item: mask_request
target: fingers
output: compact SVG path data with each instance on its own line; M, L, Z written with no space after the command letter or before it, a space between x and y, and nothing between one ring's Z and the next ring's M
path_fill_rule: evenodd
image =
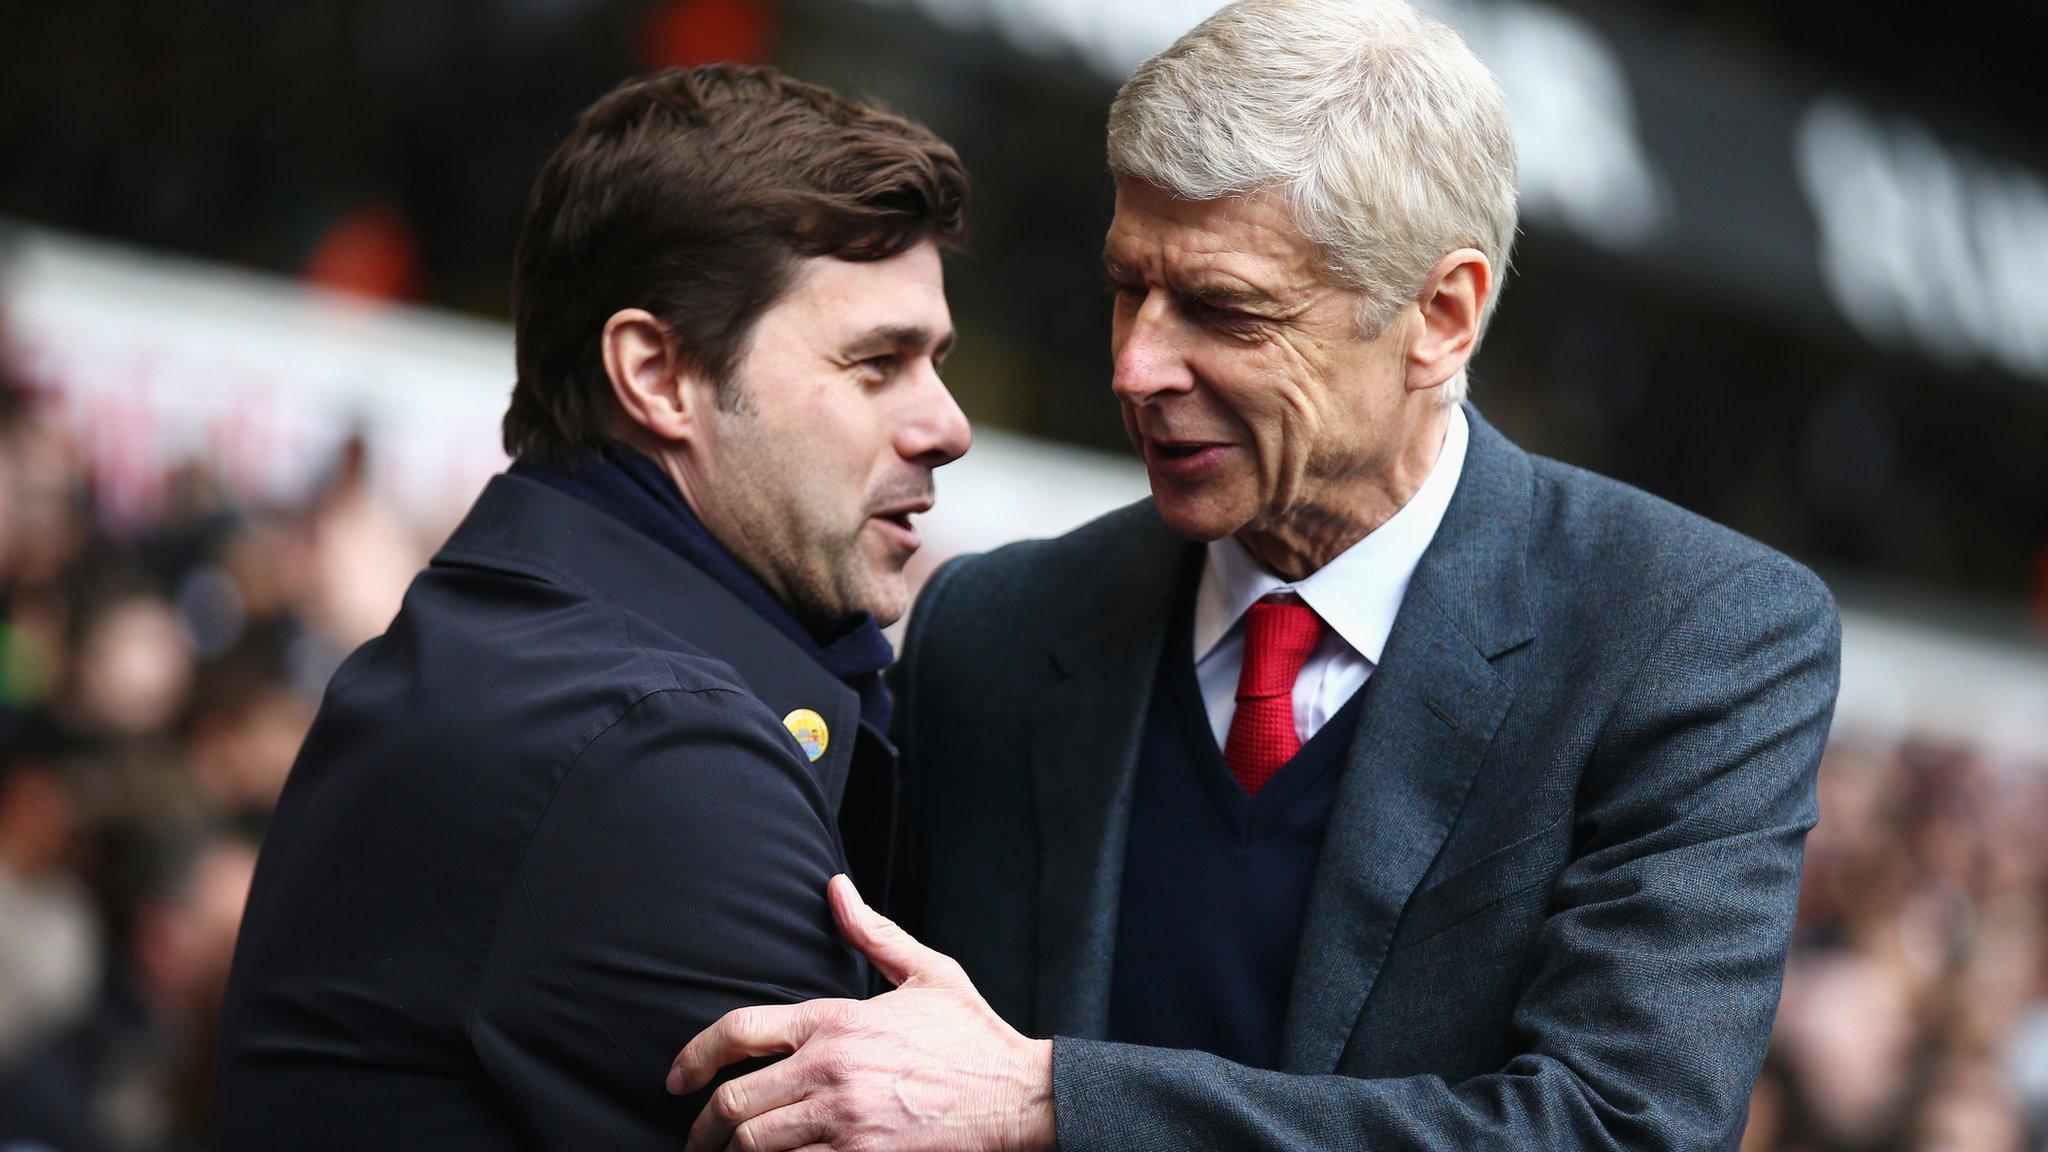
M673 1061L665 1085L671 1094L685 1095L698 1090L713 1079L720 1068L751 1057L795 1052L816 1028L825 1006L838 1004L834 1001L812 1001L797 1005L748 1007L733 1010L688 1042Z
M827 1136L827 1117L823 1108L817 1103L806 1101L758 1116L743 1123L733 1136L732 1146L743 1152L783 1152L824 1142Z
M846 940L869 959L888 981L900 987L913 982L926 986L966 982L963 971L953 959L918 942L906 931L865 904L850 878L837 874L828 882L828 899L837 926Z
M804 1072L802 1059L792 1059L729 1081L714 1091L691 1128L685 1152L715 1152L728 1146L740 1128L755 1119L784 1112L805 1099L811 1086ZM794 1147L823 1137L814 1135L790 1143L773 1145L778 1148Z
M748 1119L733 1132L729 1139L716 1143L700 1143L694 1132L685 1152L718 1152L722 1149L735 1149L739 1152L783 1152L822 1145L827 1137L827 1115L824 1107L812 1101L802 1101Z

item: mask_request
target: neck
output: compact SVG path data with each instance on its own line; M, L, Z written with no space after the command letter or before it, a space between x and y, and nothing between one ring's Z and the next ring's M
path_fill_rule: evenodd
M1429 476L1441 452L1450 418L1449 409L1431 407L1391 455L1381 463L1321 485L1314 495L1267 522L1254 522L1235 535L1265 570L1289 582L1299 581L1319 570L1389 520L1415 496Z
M750 545L747 532L735 527L725 514L727 509L706 497L717 489L705 467L707 461L701 454L635 448L657 464L706 535L722 550L726 558L760 586L787 613L822 645L846 630L851 611L844 613L821 612L795 593L794 587Z

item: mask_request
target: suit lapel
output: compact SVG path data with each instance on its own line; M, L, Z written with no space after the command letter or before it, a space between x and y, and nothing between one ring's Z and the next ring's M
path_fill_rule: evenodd
M1523 582L1531 474L1528 458L1467 407L1471 433L1463 476L1442 524L1412 578L1379 665L1371 678L1312 886L1283 1032L1283 1066L1292 1072L1334 1072L1370 995L1404 906L1439 851L1465 799L1466 791L1514 697L1515 683L1494 661L1532 636Z
M1031 761L1040 857L1037 905L1037 994L1035 1020L1039 1034L1099 1039L1106 1031L1117 909L1133 785L1147 709L1170 614L1167 609L1200 554L1199 548L1173 537L1154 516L1147 516L1143 536L1104 579L1104 603L1089 605L1087 622L1063 636L1051 655L1055 680L1034 709Z

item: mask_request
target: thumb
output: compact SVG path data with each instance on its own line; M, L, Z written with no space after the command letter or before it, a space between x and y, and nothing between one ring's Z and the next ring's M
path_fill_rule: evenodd
M893 921L876 912L865 903L850 878L839 873L828 882L828 899L836 924L847 941L860 952L893 984L900 987L913 983L923 986L967 982L964 973L953 959L922 944Z

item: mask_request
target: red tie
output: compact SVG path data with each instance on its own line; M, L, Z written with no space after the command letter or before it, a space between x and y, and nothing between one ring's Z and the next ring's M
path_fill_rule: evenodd
M1328 627L1312 609L1292 595L1278 594L1257 601L1247 611L1244 655L1236 695L1236 706L1224 747L1224 758L1234 777L1247 793L1255 795L1300 749L1292 702L1295 682L1305 661L1321 640Z

